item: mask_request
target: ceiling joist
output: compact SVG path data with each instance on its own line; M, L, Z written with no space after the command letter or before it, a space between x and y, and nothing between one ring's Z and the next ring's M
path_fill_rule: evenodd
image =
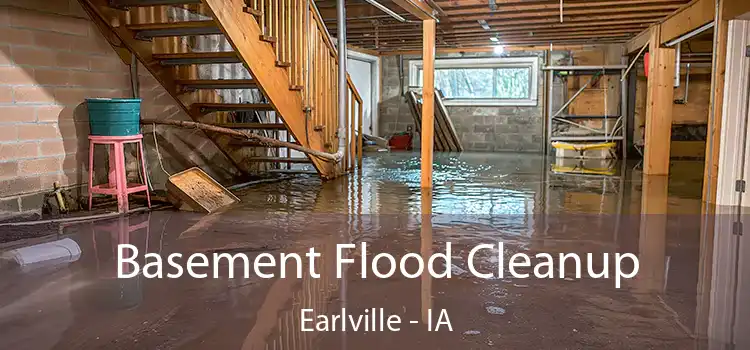
M363 48L380 52L393 52L420 48L422 32L421 20L437 17L438 21L436 33L437 47L454 49L498 45L511 45L542 46L571 44L580 45L607 43L625 43L652 25L672 16L682 18L683 26L691 27L693 22L703 21L697 10L681 16L676 13L689 8L689 0L565 0L563 6L563 22L560 21L560 0L494 0L494 11L489 0L377 0L381 5L402 16L407 22L397 21L363 0L347 0L347 36L349 43ZM335 14L336 10L336 0L324 0L316 2L332 35L336 34ZM704 1L713 2L713 0L693 0L693 3ZM434 11L439 7L442 11Z

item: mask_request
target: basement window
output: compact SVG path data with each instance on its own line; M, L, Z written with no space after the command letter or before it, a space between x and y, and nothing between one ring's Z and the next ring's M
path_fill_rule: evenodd
M436 59L435 64L435 87L443 93L445 105L454 106L536 106L538 101L538 57L497 57L488 58ZM423 86L423 63L420 59L409 62L409 85L419 87Z

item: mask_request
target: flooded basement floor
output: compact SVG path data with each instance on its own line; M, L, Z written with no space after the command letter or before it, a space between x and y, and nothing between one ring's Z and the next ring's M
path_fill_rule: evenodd
M35 243L72 239L83 253L73 262L0 267L0 349L261 349L266 350L359 349L750 349L750 249L744 236L731 234L735 217L727 215L702 216L700 202L702 167L701 162L674 162L671 179L643 177L634 165L587 166L587 170L558 166L539 156L523 154L486 154L436 155L433 194L420 192L419 154L397 153L367 156L362 173L324 183L312 177L255 186L238 193L243 202L218 214L204 215L167 210L102 221L64 225ZM305 265L301 278L262 278L252 271L245 278L240 260L232 266L235 276L229 279L227 259L219 268L219 278L117 278L117 244L134 244L141 254L246 253L251 260L262 254L305 253L311 247L322 253L317 268L320 278L312 278ZM638 276L623 281L618 290L613 279L577 278L567 263L564 278L515 278L496 251L486 249L474 256L475 267L483 272L504 271L503 277L479 278L467 272L470 251L475 245L504 243L505 255L548 253L594 254L594 271L613 270L613 265L603 266L602 254L633 253L640 260ZM433 278L425 273L411 278L399 275L386 279L362 278L359 252L350 251L356 263L342 269L342 279L336 278L336 244L368 242L368 259L384 251L398 258L411 252L424 257L444 251L451 242L451 279ZM302 331L302 309L313 309L313 316L341 314L343 308L354 316L380 310L403 320L399 331ZM428 318L433 327L443 309L452 326L428 332ZM279 268L264 268L265 273L280 273ZM417 267L413 260L405 267L413 272ZM538 261L521 270L531 273Z

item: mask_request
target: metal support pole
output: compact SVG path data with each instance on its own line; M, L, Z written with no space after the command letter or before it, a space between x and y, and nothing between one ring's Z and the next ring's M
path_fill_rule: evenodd
M347 85L347 57L346 34L346 12L344 0L337 0L337 20L338 42L338 116L338 132L339 144L338 149L340 153L346 146L346 136L347 132L345 128L346 122L348 86Z
M593 82L593 80L599 76L599 75L598 71L597 74L596 74L589 79L586 84L585 84L566 102L555 114L551 116L551 119L556 117L562 113L585 89Z
M131 52L130 74L131 85L132 93L132 98L139 98L139 87L138 64L138 60L135 54Z
M626 162L627 158L628 142L628 130L629 126L628 121L628 83L627 70L623 70L621 79L620 84L621 82L621 99L620 103L621 111L622 129L621 133L622 137L621 146L622 144L622 154L623 162Z
M682 44L678 43L676 47L676 59L675 70L674 87L679 87L681 78L680 79L681 66L680 68L681 62L681 48Z
M550 146L552 139L553 132L552 128L554 92L554 74L552 69L547 72L548 78L548 85L547 112L547 138L546 143L544 146L544 154L547 155L549 154ZM550 53L551 56L551 50Z

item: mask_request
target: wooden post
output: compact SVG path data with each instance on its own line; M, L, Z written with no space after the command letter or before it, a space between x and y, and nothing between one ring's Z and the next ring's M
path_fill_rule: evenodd
M714 242L717 222L722 222L716 218L733 217L729 215L718 216L714 206L702 206L701 225L698 274L696 311L695 314L695 329L694 333L698 336L706 336L711 322L711 304L713 272L715 251Z
M434 137L434 71L435 49L435 41L436 21L433 19L423 20L423 92L421 136L421 187L425 189L432 189L432 176Z
M668 198L668 176L651 176L644 174L642 184L641 212L639 236L639 252L640 270L635 280L637 289L646 292L663 292L665 277L667 216Z
M674 49L660 47L659 42L661 27L657 25L651 28L651 34L649 51L651 56L650 61L647 89L646 123L645 134L644 174L651 175L667 175L669 171L670 145L671 141L672 111L674 100L675 53Z
M724 16L724 7L722 6L715 15L716 19L713 48L710 103L707 130L707 136L703 188L702 200L711 203L716 203L716 198L718 179L720 142L723 116L726 55L728 39L728 21Z
M422 218L420 232L420 254L423 260L427 261L433 255L433 235L431 215L432 215L432 191L423 191L421 194L421 208ZM421 278L421 308L422 320L425 324L429 322L429 312L433 307L432 286L433 288L432 278L431 274L424 268Z
M356 100L359 105L357 108L357 168L362 171L362 138L363 138L362 133L362 100Z

